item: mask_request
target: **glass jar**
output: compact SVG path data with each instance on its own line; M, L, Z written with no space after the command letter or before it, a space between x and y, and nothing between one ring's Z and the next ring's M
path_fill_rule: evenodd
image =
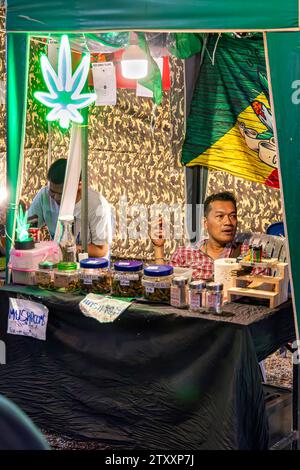
M77 263L69 262L61 262L57 264L57 268L54 272L54 288L59 290L63 292L73 292L79 289L79 272L77 267Z
M170 295L170 305L179 308L186 308L188 304L188 292L187 287L188 279L182 276L173 278L172 281Z
M173 277L173 267L168 265L151 265L144 269L144 275L142 281L143 286L144 290L144 295L145 299L153 302L157 302L166 303L170 304L170 297L171 285Z
M222 313L223 297L223 284L221 283L211 282L206 285L206 310L211 313L215 313L219 314Z
M110 272L108 268L108 260L104 258L87 258L80 261L80 265L79 282L81 291L85 293L108 294L111 292L111 276Z
M198 281L191 281L189 284L189 310L193 312L203 312L205 309L205 289L206 285L205 281L201 280L196 280Z
M143 292L142 285L143 263L139 261L120 261L114 263L114 269L112 283L112 294L116 296L123 297L137 297L141 296Z
M72 229L74 218L73 216L63 216L59 218L62 226L62 231L59 243L62 255L62 261L67 262L76 262L76 245L75 240Z
M38 269L35 273L36 284L41 288L46 289L53 289L54 285L54 269L58 266L52 262L49 261L39 262Z

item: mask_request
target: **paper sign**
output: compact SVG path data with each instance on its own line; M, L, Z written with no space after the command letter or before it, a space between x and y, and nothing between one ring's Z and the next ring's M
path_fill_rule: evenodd
M115 68L113 62L100 62L98 63L93 63L92 66L93 79L95 92L97 96L95 104L99 106L108 105L116 105L117 98L116 77L115 72Z
M80 302L79 307L82 313L86 316L94 318L101 323L106 323L113 322L124 311L131 305L131 303L111 298L105 297L101 297L94 294L89 294Z
M42 340L46 340L46 331L48 319L48 308L42 304L26 300L20 299L10 298L9 301L8 326L7 333L11 334L27 336Z
M148 97L152 98L153 96L153 92L147 88L143 86L138 82L137 83L136 92L136 96L144 97ZM162 77L163 71L163 58L153 58L157 64L160 70L161 75Z

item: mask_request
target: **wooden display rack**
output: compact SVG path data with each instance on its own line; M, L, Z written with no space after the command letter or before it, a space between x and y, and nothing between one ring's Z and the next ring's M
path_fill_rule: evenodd
M250 297L260 299L268 299L270 308L274 308L288 300L288 285L289 281L288 270L288 264L280 262L276 259L271 259L269 260L264 260L260 263L253 263L241 261L239 264L241 268L245 266L256 268L271 268L271 276L256 274L258 275L238 275L233 278L233 286L227 290L227 295L228 301L232 301L236 299L236 297Z

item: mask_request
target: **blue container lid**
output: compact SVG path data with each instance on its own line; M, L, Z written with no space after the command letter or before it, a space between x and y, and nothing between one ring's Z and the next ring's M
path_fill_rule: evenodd
M173 267L169 265L150 265L144 269L144 274L147 276L157 277L166 276L173 274Z
M116 271L131 272L135 272L143 269L143 263L139 261L119 261L115 263L114 264L114 268Z
M108 267L108 260L105 258L87 258L80 261L80 267L82 268L95 269L104 268Z

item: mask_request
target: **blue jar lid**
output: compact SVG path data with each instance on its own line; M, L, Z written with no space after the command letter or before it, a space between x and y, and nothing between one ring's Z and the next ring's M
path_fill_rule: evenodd
M166 276L173 274L173 267L169 265L150 265L144 269L144 274L147 276L157 277Z
M81 268L96 269L104 268L108 267L108 260L105 258L87 258L80 261L80 266Z
M114 268L116 271L131 272L135 272L143 269L143 263L139 261L119 261L115 263L114 264Z

